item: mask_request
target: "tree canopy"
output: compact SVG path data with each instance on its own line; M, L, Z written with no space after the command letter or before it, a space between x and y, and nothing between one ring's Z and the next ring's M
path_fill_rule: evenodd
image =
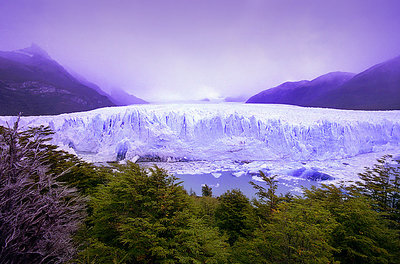
M400 163L387 155L360 174L360 180L353 185L323 185L304 190L304 195L298 196L277 194L278 177L260 173L263 183L251 183L257 192L257 199L250 200L238 189L229 190L218 197L213 196L211 187L205 185L202 189L202 196L190 195L184 190L180 181L166 171L157 167L146 168L130 162L124 165L112 164L102 167L87 163L74 156L59 150L48 142L52 133L49 128L40 127L19 131L17 121L12 128L0 127L0 263L217 263L400 263L399 212Z

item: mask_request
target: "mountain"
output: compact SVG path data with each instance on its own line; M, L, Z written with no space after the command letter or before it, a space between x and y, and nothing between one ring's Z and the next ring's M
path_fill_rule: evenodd
M393 59L374 66L359 74L358 74L335 90L328 93L320 99L316 106L344 109L373 110L389 110L400 109L400 56Z
M147 104L149 103L142 99L127 93L123 90L119 89L113 89L111 92L110 96L112 101L117 105L120 106L124 106L134 104Z
M338 88L347 81L351 79L356 74L345 72L332 72L321 76L311 81L305 80L294 82L286 82L276 87L263 91L247 100L247 103L261 103L284 104L303 106L319 106L318 103L319 99L331 91Z
M16 115L22 112L22 115L50 115L89 110L97 108L116 105L110 99L88 86L80 82L55 61L51 59L47 52L34 44L28 48L15 51L5 52L0 52L0 115Z
M243 96L231 96L224 98L224 101L227 102L246 102L246 99L249 97Z
M69 72L81 83L93 89L99 93L100 94L105 96L109 98L109 100L115 104L117 106L124 106L134 104L147 104L148 102L142 99L127 93L123 90L119 89L113 89L110 94L107 93L103 91L100 87L93 83L89 81L84 77L77 73L72 70L68 69L68 73Z
M336 72L324 75L312 81L305 81L285 83L279 86L264 91L250 98L246 103L273 103L297 105L301 106L320 107L343 109L364 110L391 110L400 109L400 56L391 60L376 65L356 75L349 73Z
M66 68L67 71L76 79L82 84L93 89L99 93L101 95L103 95L107 97L111 100L110 95L104 91L97 85L89 81L84 77L70 68Z

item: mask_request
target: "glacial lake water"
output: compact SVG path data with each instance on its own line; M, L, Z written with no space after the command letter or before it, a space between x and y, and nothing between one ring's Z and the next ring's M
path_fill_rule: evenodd
M259 176L259 171L263 171L267 176L277 175L278 187L277 194L285 194L289 192L295 195L302 195L302 187L309 189L312 186L321 186L321 184L350 184L359 179L358 173L363 172L366 166L375 163L377 158L382 157L383 153L370 153L344 159L330 160L299 161L281 160L264 160L240 162L229 160L178 162L139 162L139 166L150 167L157 166L164 169L169 173L179 178L183 186L189 193L191 190L200 196L202 187L205 183L212 188L214 196L218 196L231 189L240 189L247 197L251 198L255 197L256 190L248 183L252 181L262 186L266 186Z
M221 171L214 173L192 174L175 174L180 180L185 189L189 192L192 191L201 196L202 191L201 190L203 185L206 184L212 188L213 196L218 196L231 189L240 189L247 197L251 198L255 197L256 191L249 182L251 181L265 187L266 186L265 182L254 179L255 174L244 174L238 177L234 175L234 171ZM277 194L285 194L289 192L295 195L302 195L301 187L310 188L313 186L319 186L324 181L315 181L299 178L289 180L277 177L278 185Z

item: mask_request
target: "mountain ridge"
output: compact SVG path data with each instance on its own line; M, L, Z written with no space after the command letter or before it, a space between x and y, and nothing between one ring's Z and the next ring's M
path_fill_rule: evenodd
M44 115L55 115L59 114L92 110L98 108L118 105L104 92L100 94L101 88L95 89L86 83L82 82L56 61L51 58L46 51L34 43L30 47L13 51L0 51L0 115Z
M247 103L273 103L294 105L303 106L316 106L314 102L318 100L322 93L329 91L340 85L354 75L353 73L341 72L331 72L316 78L310 81L308 80L304 80L293 82L286 82L278 86L263 91L251 97L247 101Z
M390 60L375 65L358 74L342 72L332 72L318 77L310 81L289 82L292 86L290 90L287 89L288 82L284 83L280 85L263 91L249 98L245 103L269 103L286 104L310 107L316 107L355 110L396 110L400 109L400 55Z

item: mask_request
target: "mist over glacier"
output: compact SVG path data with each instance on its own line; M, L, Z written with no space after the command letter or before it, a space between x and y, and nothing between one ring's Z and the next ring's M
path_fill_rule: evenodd
M22 117L20 122L23 127L48 125L54 130L53 143L90 161L113 161L119 159L131 159L138 156L163 160L275 160L298 161L316 160L320 161L333 159L348 158L367 153L383 152L387 149L400 149L400 111L356 111L298 107L285 105L249 105L233 103L221 104L175 105L147 105L103 108L91 111L51 116ZM0 117L0 124L13 121L16 117Z

